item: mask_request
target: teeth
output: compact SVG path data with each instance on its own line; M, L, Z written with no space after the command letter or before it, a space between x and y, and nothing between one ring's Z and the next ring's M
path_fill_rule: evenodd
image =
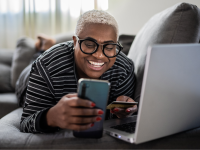
M96 67L100 67L100 66L104 65L104 61L103 63L99 63L91 61L88 62Z

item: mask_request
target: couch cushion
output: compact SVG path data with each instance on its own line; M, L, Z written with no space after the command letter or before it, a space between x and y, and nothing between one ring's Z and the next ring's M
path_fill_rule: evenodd
M17 41L17 46L15 51L14 52L12 63L11 74L11 84L14 89L15 87L15 85L18 78L23 69L29 65L35 53L36 53L35 44L34 40L33 40L29 38L23 37Z
M137 101L139 101L141 88L142 85L143 75L145 64L146 55L148 47L154 44L171 43L199 43L200 35L200 10L194 5L186 3L179 3L153 16L142 28L137 35L132 45L131 46L128 56L130 58L134 61L135 67L135 72L137 81L136 86L134 98Z
M11 66L12 59L13 55L13 52L7 49L0 49L0 64L5 64L9 66Z
M199 137L200 133L200 128L195 129L185 132L174 135L144 143L138 145L132 144L119 140L108 135L104 133L102 138L98 139L82 138L74 138L71 130L61 130L57 133L41 134L23 133L19 130L22 111L22 108L18 108L1 119L0 120L0 149L10 148L15 149L28 149L32 148L37 149L44 149L42 148L49 149L97 149L136 149L176 149L200 149Z
M130 49L130 47L135 37L135 35L125 35L123 34L119 36L119 40L118 41L122 44L123 48L122 52L126 54L127 55Z
M40 56L38 55L33 55L36 54L35 43L33 39L25 37L21 37L17 42L16 51L15 49L12 62L11 77L11 84L14 89L15 87L15 85L21 73L25 67L26 67L33 61L34 57ZM61 34L57 35L54 37L56 41L56 43L59 43L67 41L72 40L73 33L69 33L67 34ZM39 54L38 52L37 54Z
M0 118L1 118L12 111L19 107L18 104L16 96L14 93L3 93L5 94L0 94Z
M55 39L56 43L56 44L64 42L73 40L73 38L72 38L74 34L75 33L70 32L68 33L64 33L55 35L53 38Z
M14 90L11 85L10 81L10 77L11 67L7 65L3 64L0 64L0 93L11 92L15 91Z

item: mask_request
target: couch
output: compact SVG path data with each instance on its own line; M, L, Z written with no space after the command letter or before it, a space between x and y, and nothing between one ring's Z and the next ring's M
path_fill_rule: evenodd
M157 149L186 149L200 148L200 144L199 140L200 136L200 128L198 128L159 139L140 144L139 145L131 144L125 142L114 138L104 133L102 138L98 139L94 139L74 138L71 130L62 130L56 133L42 134L21 133L19 129L20 123L20 119L22 112L22 108L19 107L17 99L14 93L14 88L11 83L11 79L10 74L12 58L12 53L0 51L0 93L0 148L18 148L25 149L29 148L52 149L150 149L148 148ZM179 3L153 16L142 28L136 37L124 35L119 39L126 48L125 54L134 61L136 80L137 79L134 99L139 102L142 81L145 64L145 61L147 49L150 45L163 43L167 44L180 43L199 43L200 39L200 10L194 5L186 3Z

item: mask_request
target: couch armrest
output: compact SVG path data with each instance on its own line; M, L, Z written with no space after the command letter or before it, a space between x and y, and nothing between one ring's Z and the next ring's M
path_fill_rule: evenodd
M10 148L15 149L39 149L96 149L94 148L103 149L159 149L196 149L200 148L199 138L200 132L200 128L195 129L184 132L163 138L144 143L136 145L125 142L112 137L104 133L102 138L98 139L84 138L74 138L71 130L61 130L55 133L41 134L23 133L19 130L22 111L22 108L18 108L7 115L0 120L0 149Z
M0 49L0 63L3 64L10 66L11 66L13 54L13 52L9 50L4 49Z
M74 34L72 33L63 33L65 34L60 34L56 35L53 37L56 41L56 44L64 42L73 40L73 38L72 38Z
M136 35L127 35L123 34L119 36L119 40L118 41L122 44L123 48L122 52L126 54L127 55L130 49L132 43L133 43L135 36Z
M19 107L18 104L16 96L14 93L7 93L5 94L0 94L0 118L1 118L12 111Z

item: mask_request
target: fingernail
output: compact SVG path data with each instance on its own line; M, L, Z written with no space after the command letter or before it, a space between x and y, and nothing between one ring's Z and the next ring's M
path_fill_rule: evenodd
M99 121L103 119L101 117L98 117L97 116L96 121Z
M95 103L92 102L91 105L93 108L95 105Z
M99 110L98 113L100 115L104 113L102 110Z
M132 110L128 109L125 111L129 113L129 112Z
M115 107L113 111L116 112L118 112L120 110L116 108Z
M94 125L94 123L92 123L91 126L92 128Z

